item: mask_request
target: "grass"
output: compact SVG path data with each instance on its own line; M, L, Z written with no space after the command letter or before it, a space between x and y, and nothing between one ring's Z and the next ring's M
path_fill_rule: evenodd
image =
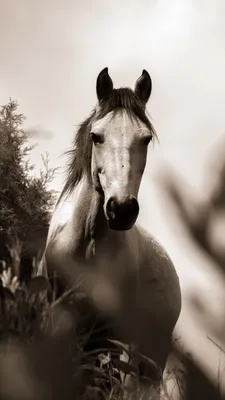
M61 297L49 296L49 282L43 277L36 276L37 263L33 262L33 270L31 279L27 282L20 282L12 271L18 271L18 251L12 251L12 264L8 267L3 263L3 271L1 275L0 300L0 400L31 400L60 399L92 400L97 399L116 400L125 398L134 400L138 399L154 399L154 390L151 382L147 382L144 386L149 388L148 395L142 393L137 370L128 363L127 359L132 358L131 349L122 343L109 340L109 346L102 349L96 348L87 351L85 347L91 332L83 332L78 325L74 306L74 290L66 291ZM128 377L133 383L133 389L129 392L126 386ZM125 361L115 359L114 354L123 353ZM157 375L158 371L156 364L151 360L147 360L151 365ZM165 393L159 398L170 399ZM112 342L114 346L114 351L109 347ZM16 261L17 269L12 267ZM172 376L167 375L165 381ZM140 353L139 357L145 358Z

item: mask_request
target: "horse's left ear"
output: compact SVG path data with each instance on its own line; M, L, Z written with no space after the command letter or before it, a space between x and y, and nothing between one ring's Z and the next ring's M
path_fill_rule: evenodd
M145 104L147 103L151 94L152 88L152 82L151 78L149 74L145 69L144 71L143 69L142 74L138 79L135 85L135 89L134 92L137 97Z
M113 83L111 78L108 73L108 68L106 67L100 72L97 78L96 87L97 96L99 101L100 102L108 99L110 96L112 92L113 88Z

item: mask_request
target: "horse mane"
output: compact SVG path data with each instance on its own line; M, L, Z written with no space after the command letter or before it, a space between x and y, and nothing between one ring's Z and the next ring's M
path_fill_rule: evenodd
M69 156L69 161L66 173L66 181L61 194L57 203L57 205L64 195L70 195L75 187L79 182L84 174L85 173L90 177L91 169L91 162L92 142L90 132L91 123L94 119L97 120L104 118L108 113L113 112L113 114L124 110L129 114L130 118L144 123L152 134L153 138L157 138L157 136L153 126L146 114L144 105L130 88L121 88L117 89L113 89L111 96L105 101L101 102L98 109L94 109L89 117L79 125L79 127L74 139L72 149L68 150L65 154Z

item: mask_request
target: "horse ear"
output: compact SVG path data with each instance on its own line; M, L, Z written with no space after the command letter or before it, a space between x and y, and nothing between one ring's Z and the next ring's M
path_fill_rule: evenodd
M99 101L100 102L108 99L110 96L112 92L113 88L113 83L111 78L108 73L108 68L106 67L100 72L97 78L96 87L97 96Z
M152 82L151 78L149 74L146 70L143 70L141 75L136 82L134 92L137 97L145 104L148 102L151 92L152 88Z

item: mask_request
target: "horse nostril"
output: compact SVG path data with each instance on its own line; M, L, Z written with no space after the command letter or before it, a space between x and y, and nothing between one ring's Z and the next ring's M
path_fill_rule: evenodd
M110 219L115 219L116 215L116 211L117 203L115 197L112 197L108 200L106 208L107 214Z
M130 209L131 213L136 214L138 214L139 210L139 205L137 200L135 199L137 198L132 197L131 196L127 202L128 206Z

